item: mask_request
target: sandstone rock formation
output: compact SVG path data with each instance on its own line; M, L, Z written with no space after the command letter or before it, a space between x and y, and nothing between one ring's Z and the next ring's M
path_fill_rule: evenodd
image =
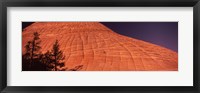
M65 60L65 67L72 68L78 65L83 65L82 71L178 71L178 54L175 52L166 48L153 44L140 40L125 36L116 33L102 24L97 22L40 22L38 23L36 22L25 28L22 33L22 50L24 54L25 50L24 47L28 40L31 40L33 32L37 31L40 34L42 51L44 54L47 50L51 50L52 46L56 39L59 39L60 48L64 53L66 57Z

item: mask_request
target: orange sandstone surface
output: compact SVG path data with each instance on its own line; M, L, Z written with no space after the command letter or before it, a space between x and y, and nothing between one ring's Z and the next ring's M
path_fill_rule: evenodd
M82 71L178 71L178 54L175 52L169 49L153 44L140 40L125 36L116 33L102 24L97 22L40 22L36 22L25 28L22 33L22 50L24 54L25 50L24 47L28 41L32 39L33 32L37 31L40 35L41 42L40 46L42 47L41 52L44 53L48 50L52 50L52 45L54 44L56 39L58 40L60 45L60 49L64 52L65 58L65 66L69 68L73 68L78 65L83 65Z

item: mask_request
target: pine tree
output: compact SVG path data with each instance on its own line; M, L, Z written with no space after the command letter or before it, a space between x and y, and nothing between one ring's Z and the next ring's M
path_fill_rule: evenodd
M42 48L38 45L40 45L41 41L39 37L40 34L38 32L34 32L33 35L33 39L30 41L28 41L25 47L26 50L25 57L26 60L29 60L29 67L30 69L32 65L34 61L35 56L36 57L39 56L40 52L39 54L39 50Z
M26 60L30 60L31 52L31 41L28 41L26 45L25 44L25 48L26 50L25 55L24 55Z
M53 64L53 60L51 52L49 50L44 54L44 58L43 59L45 63L44 63L46 66L47 71L48 70L52 70L54 68Z
M22 70L30 70L30 60L31 56L30 58L31 54L31 43L29 40L25 46L25 50L26 50L24 55L22 55L22 61L23 59L22 64Z
M59 65L60 68L64 66L64 62L62 61L65 59L65 55L64 57L63 53L59 48L58 40L55 41L57 42L55 42L51 51L53 59L54 65L54 70L56 71L59 69L57 68Z

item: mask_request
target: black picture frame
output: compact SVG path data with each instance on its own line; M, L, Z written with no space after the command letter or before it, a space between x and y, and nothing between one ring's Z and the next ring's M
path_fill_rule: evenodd
M0 54L0 89L1 93L67 93L94 93L92 92L98 93L103 92L107 93L109 92L124 93L169 93L198 93L200 92L199 88L200 80L199 75L200 65L198 56L200 51L198 47L199 47L199 37L200 35L198 31L200 30L200 0L31 0L2 0L0 3L0 29L1 27L0 34ZM193 23L194 42L193 40L194 45L193 50L194 54L193 58L194 62L194 67L193 71L194 75L194 86L183 86L185 87L177 86L141 86L143 87L137 86L130 87L122 86L89 86L85 87L81 86L74 87L70 86L71 87L64 87L52 86L50 87L46 86L38 87L40 86L35 87L27 86L7 86L7 7L69 7L67 6L74 7L89 7L87 6L94 7L193 7Z

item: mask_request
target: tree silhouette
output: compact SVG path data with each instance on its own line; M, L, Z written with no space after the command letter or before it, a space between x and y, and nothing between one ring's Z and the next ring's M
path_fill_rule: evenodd
M26 51L24 57L28 62L29 60L29 68L31 68L34 61L34 58L39 56L40 55L39 50L42 48L38 45L42 42L41 41L39 37L40 34L38 32L34 32L33 34L33 38L30 42L29 40L25 46Z
M30 60L31 56L31 42L29 40L25 46L25 50L26 49L25 55L24 55L26 60Z
M52 61L53 63L53 60L51 52L48 50L44 55L43 61L45 65L46 63L46 69L48 70L52 70L54 67Z
M62 61L65 59L65 55L64 57L63 53L59 48L58 40L55 41L57 42L55 42L51 51L52 59L54 63L54 70L57 71L58 69L59 66L60 68L64 66L64 62Z
M29 40L25 46L25 50L26 50L24 55L22 55L22 61L23 59L22 64L22 70L30 70L31 64L30 66L31 52L31 43Z
M51 70L58 71L78 71L82 69L83 67L83 65L79 65L74 67L74 68L69 69L66 67L64 67L64 61L65 57L62 50L60 50L60 46L58 40L56 40L52 47L52 48L49 52L49 50L45 53L41 53L40 50L41 49L40 45L41 41L39 37L41 35L37 32L35 32L34 31L32 40L28 41L26 45L25 46L25 53L26 54L22 55L22 70L25 71L53 71Z

